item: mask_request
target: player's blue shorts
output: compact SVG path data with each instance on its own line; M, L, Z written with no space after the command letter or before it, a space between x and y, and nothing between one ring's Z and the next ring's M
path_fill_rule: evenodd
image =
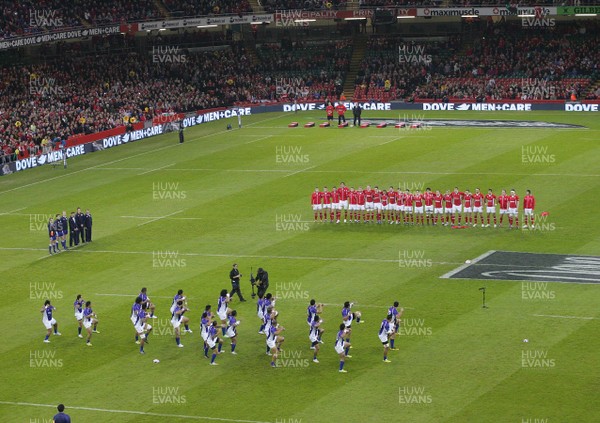
M56 241L57 237L56 235L51 235L50 238L51 241Z
M64 236L65 234L65 232L63 231L57 231L57 236L60 237Z

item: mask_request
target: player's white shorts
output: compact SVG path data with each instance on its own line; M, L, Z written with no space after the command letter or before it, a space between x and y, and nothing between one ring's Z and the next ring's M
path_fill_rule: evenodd
M463 212L466 213L471 213L473 212L473 208L471 207L464 207Z
M506 209L504 209L500 208L499 210L499 214L508 214L508 210Z
M208 330L202 329L201 331L201 335L202 339L206 342L208 338L209 333Z
M443 214L443 208L434 208L434 214Z
M331 203L325 203L327 204L323 204L322 207L324 209L331 209Z
M388 204L384 205L382 203L382 205L381 209L384 210L393 210L392 206Z
M417 214L422 214L424 213L424 209L423 206L415 206L414 211Z
M341 210L341 205L338 201L338 203L332 203L332 209L335 210Z
M92 319L88 319L84 320L83 324L84 328L88 329L89 328L91 327L93 322L92 323Z
M387 343L389 339L388 338L388 334L389 333L385 332L378 335L382 343Z
M527 216L533 216L533 209L524 209L524 215Z
M83 319L83 310L80 312L75 312L74 315L77 321L79 321Z
M345 210L347 210L349 206L348 204L348 200L341 200L340 203L341 207Z
M342 322L344 323L344 324L346 328L351 327L352 321L353 319L351 318Z
M50 329L52 326L56 324L56 320L54 318L50 321L43 319L43 323L46 328L46 329Z
M206 340L207 346L211 349L212 349L216 346L218 338L207 337L209 338Z
M344 352L344 348L342 343L342 345L338 345L336 342L335 351L339 354L340 354Z
M259 308L257 311L257 315L258 317L261 321L264 320L264 314L262 308Z
M138 334L141 334L148 330L152 329L152 326L148 324L142 323L137 323L139 324L135 325L135 329Z
M515 216L519 213L518 212L517 208L509 208L508 210L508 214L511 215Z
M173 303L171 307L170 308L170 312L172 315L176 307L176 303Z
M217 311L217 314L220 320L226 320L227 318L227 312L226 310L224 311Z
M433 213L434 209L433 205L429 205L428 207L426 204L425 208L425 212L428 213Z
M313 333L309 334L309 340L314 343L314 342L318 342L318 335L316 334L311 334Z
M382 203L380 202L376 203L374 203L374 208L377 210L382 210Z
M350 204L349 206L349 210L351 211L358 210L358 205L356 204Z
M263 330L266 336L268 336L270 329L272 325L270 320L266 322L265 321L265 326Z
M230 326L229 326L226 331L225 337L232 338L236 336L236 333L234 327Z
M405 205L403 209L404 213L410 214L413 213L413 206L411 206Z
M355 210L363 211L367 208L366 207L365 205L360 205L360 204L356 206L359 207Z
M322 205L320 204L313 204L312 206L312 210L315 211L321 210L322 209Z
M451 211L453 213L460 213L462 208L462 206L460 205L453 205Z
M489 214L491 213L492 214L496 213L496 208L495 206L489 207L491 206L486 206L486 213Z
M173 318L172 320L171 318L171 323L174 329L176 329L180 327L181 325L181 319Z
M365 209L368 210L373 210L374 208L374 203L372 202L366 202L365 205Z
M271 349L276 347L276 341L269 338L268 337L266 342L268 347Z
M480 206L478 207L473 207L473 212L476 213L482 213L482 207Z

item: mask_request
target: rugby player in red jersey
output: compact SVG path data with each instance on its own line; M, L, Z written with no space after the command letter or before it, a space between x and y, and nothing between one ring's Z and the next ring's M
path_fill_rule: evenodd
M397 200L397 193L394 189L393 186L390 186L387 192L388 200L388 215L390 223L390 225L394 223L396 218L396 214L400 212L397 211L399 210Z
M473 214L474 218L473 227L477 225L479 217L481 220L481 227L484 228L483 209L483 201L484 197L479 188L476 188L475 192L473 195Z
M363 220L366 223L364 215L365 213L365 201L366 203L365 193L361 186L359 186L357 193L357 209L356 222L360 224L361 216Z
M382 203L381 200L381 193L378 188L378 186L375 186L373 192L373 201L374 213L376 213L377 220L377 224L381 224Z
M525 196L523 200L524 215L523 220L523 227L524 229L528 228L528 216L530 219L531 229L535 229L534 220L535 198L531 193L531 190L527 190Z
M423 225L424 223L424 211L423 196L418 189L413 196L414 206L414 216L415 224L419 224Z
M335 220L338 225L340 221L341 211L341 206L340 197L338 189L334 186L332 189L331 194L330 192L332 203L332 209L330 217L331 221Z
M456 186L451 194L452 200L452 213L451 217L453 225L455 222L455 217L459 226L461 224L462 212L462 200L465 192L460 192Z
M314 221L316 222L319 214L320 214L322 209L321 198L322 200L321 193L318 187L316 187L314 192L311 195L311 201L312 209L314 212Z
M365 190L363 192L365 196L365 210L364 217L365 223L370 222L368 221L373 220L374 216L373 192L370 185L367 185Z
M486 214L487 222L486 227L490 227L490 216L493 216L494 229L497 225L496 206L496 196L491 188L489 188L487 193L485 197L486 205Z
M501 195L497 197L497 199L499 206L499 226L502 226L503 218L506 213L507 216L508 212L508 196L506 195L506 191L504 188L501 192Z
M431 188L427 187L425 192L423 195L423 201L425 206L425 210L427 225L433 224L433 215L434 209L433 205L434 201L434 196L431 190Z
M444 226L450 225L451 219L453 222L454 218L452 213L453 211L453 201L452 196L449 190L446 190L445 194L443 195L445 211L445 219Z
M518 228L519 223L518 222L518 210L519 198L514 189L511 189L510 195L508 198L508 215L510 227L512 229L514 221L514 225Z
M465 224L469 225L470 224L472 223L472 195L470 191L469 190L465 190L463 198L464 204L463 208L463 212Z
M411 194L409 189L406 189L404 195L404 216L405 224L411 223L412 224L414 222L413 217L413 201L414 203L413 195Z
M444 197L439 190L436 190L434 197L433 195L434 207L433 224L437 226L438 222L438 219L441 218L442 220L442 225L444 225L444 212L443 205Z
M348 187L346 187L345 183L341 181L338 191L340 199L340 204L342 209L344 209L344 223L347 223L349 205L348 202L349 193L350 191Z

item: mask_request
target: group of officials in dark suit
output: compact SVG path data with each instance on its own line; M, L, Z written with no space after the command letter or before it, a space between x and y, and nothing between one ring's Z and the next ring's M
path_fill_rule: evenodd
M84 243L92 241L92 225L93 221L89 209L87 209L85 215L81 210L81 208L77 208L77 212L71 212L69 219L69 232L70 236L69 243L70 247L79 245L80 242Z

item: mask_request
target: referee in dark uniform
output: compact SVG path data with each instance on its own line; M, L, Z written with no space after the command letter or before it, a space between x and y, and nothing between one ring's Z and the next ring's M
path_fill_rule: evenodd
M241 302L245 302L246 300L244 299L240 289L240 280L242 275L239 272L237 264L233 264L232 270L230 272L229 276L231 281L232 287L232 289L230 293L230 297L233 298L233 293L237 293L239 297Z
M259 298L263 297L266 293L269 286L268 272L266 271L262 268L258 268L256 278L256 285L258 286L258 290L257 294Z
M355 127L361 125L361 118L362 110L361 106L357 103L356 103L353 108L352 110L354 118L354 122L353 123Z

